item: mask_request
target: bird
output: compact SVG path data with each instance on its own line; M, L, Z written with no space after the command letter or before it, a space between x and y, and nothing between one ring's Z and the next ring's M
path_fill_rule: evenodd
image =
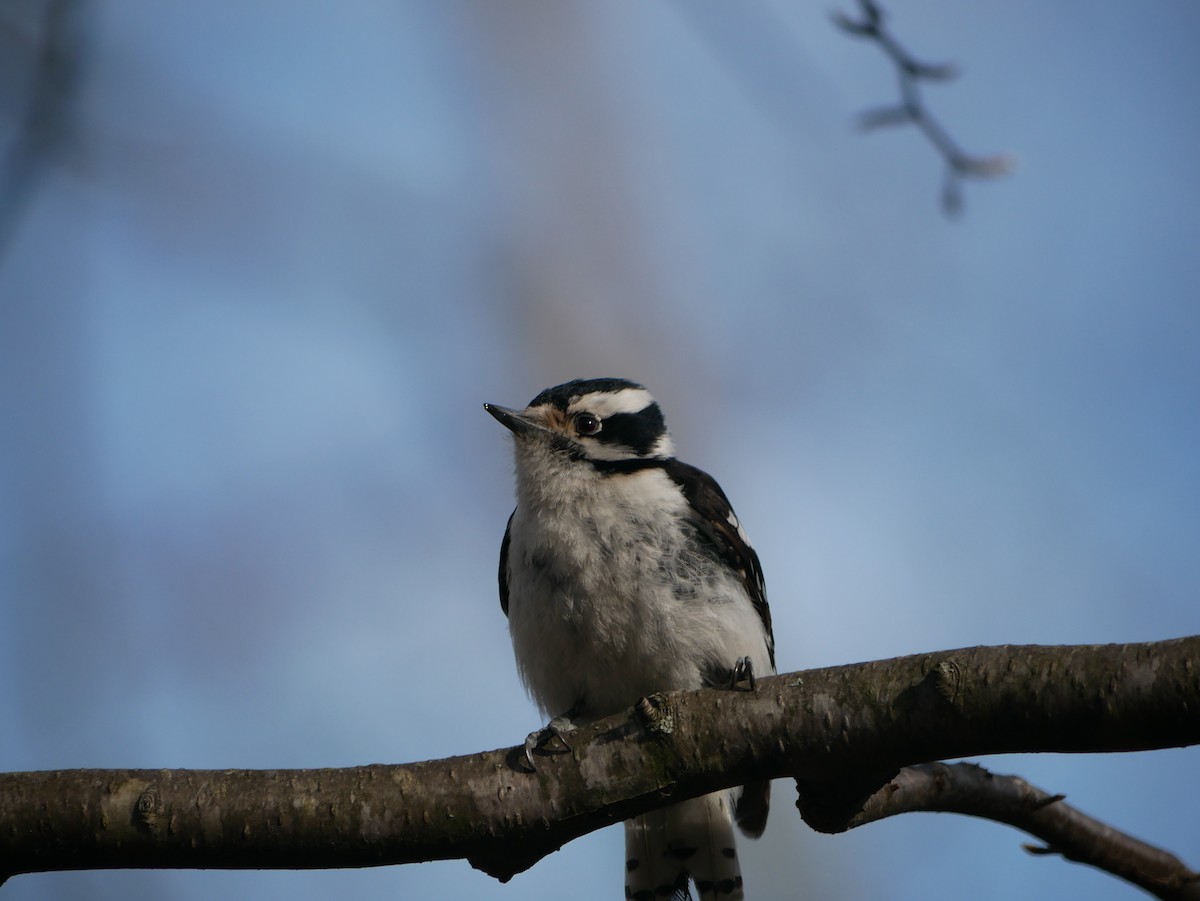
M774 637L760 562L724 492L709 474L677 459L661 408L644 386L623 378L576 379L542 391L521 411L487 403L484 408L513 434L517 501L502 540L498 576L501 607L507 617L518 672L529 694L551 722L527 737L524 758L533 770L536 751L555 737L567 744L570 734L584 724L629 708L654 692L754 685L757 676L775 673ZM626 899L690 899L689 878L701 899L736 901L745 897L732 824L754 839L763 834L769 809L769 781L684 801L626 821Z

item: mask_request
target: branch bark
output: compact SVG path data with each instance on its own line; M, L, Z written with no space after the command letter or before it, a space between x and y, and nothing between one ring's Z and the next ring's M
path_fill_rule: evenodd
M1101 752L1142 750L1200 744L1200 636L1153 643L1092 646L1001 646L945 651L763 678L754 693L710 690L650 696L633 709L579 730L570 750L549 748L532 775L522 770L519 747L415 764L312 770L82 770L0 774L0 878L20 873L89 868L323 868L375 866L460 857L504 881L576 837L664 804L757 779L802 775L805 783L833 786L818 806L832 822L832 811L861 803L903 766L951 757L1018 752Z
M1049 793L1016 776L995 774L978 765L969 763L947 764L938 763L907 766L867 801L863 808L844 825L851 829L897 814L911 812L951 812L1004 822L1040 839L1045 844L1024 846L1029 853L1045 855L1058 854L1067 859L1096 867L1125 880L1166 901L1198 901L1200 897L1200 876L1175 856L1116 829L1065 803L1064 796Z

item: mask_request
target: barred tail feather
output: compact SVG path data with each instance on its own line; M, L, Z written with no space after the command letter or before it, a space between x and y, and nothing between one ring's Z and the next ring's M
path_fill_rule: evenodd
M626 877L626 897L638 901L668 898L685 899L690 897L687 887L688 877L694 883L701 901L743 901L742 879L735 846L730 798L727 792L718 792L655 811L626 823L627 872Z
M718 792L677 804L667 809L668 854L681 856L701 899L718 899L722 901L743 901L742 878L736 852L730 796L728 792Z
M626 852L626 898L635 901L660 901L669 897L674 901L685 901L691 897L687 887L687 873L680 861L667 854L667 809L658 809L625 822Z

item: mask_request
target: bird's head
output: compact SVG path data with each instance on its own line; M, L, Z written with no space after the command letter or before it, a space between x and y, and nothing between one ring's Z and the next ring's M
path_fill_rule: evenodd
M541 392L521 411L485 403L485 409L514 434L518 467L542 459L555 464L584 464L602 473L633 471L672 458L674 450L661 410L649 392L639 384L621 379L573 380Z

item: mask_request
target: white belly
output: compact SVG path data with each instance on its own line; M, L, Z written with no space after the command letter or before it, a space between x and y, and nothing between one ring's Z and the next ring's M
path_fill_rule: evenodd
M714 667L731 668L739 657L750 656L758 675L772 672L762 624L737 576L695 550L695 536L683 533L675 512L659 503L648 507L657 513L648 518L646 504L617 511L606 522L580 516L573 508L562 508L560 515L529 515L519 507L513 521L509 554L509 624L519 671L532 696L547 715L557 716L583 702L582 716L589 719L615 713L654 691L699 688ZM642 490L656 486L647 480Z

